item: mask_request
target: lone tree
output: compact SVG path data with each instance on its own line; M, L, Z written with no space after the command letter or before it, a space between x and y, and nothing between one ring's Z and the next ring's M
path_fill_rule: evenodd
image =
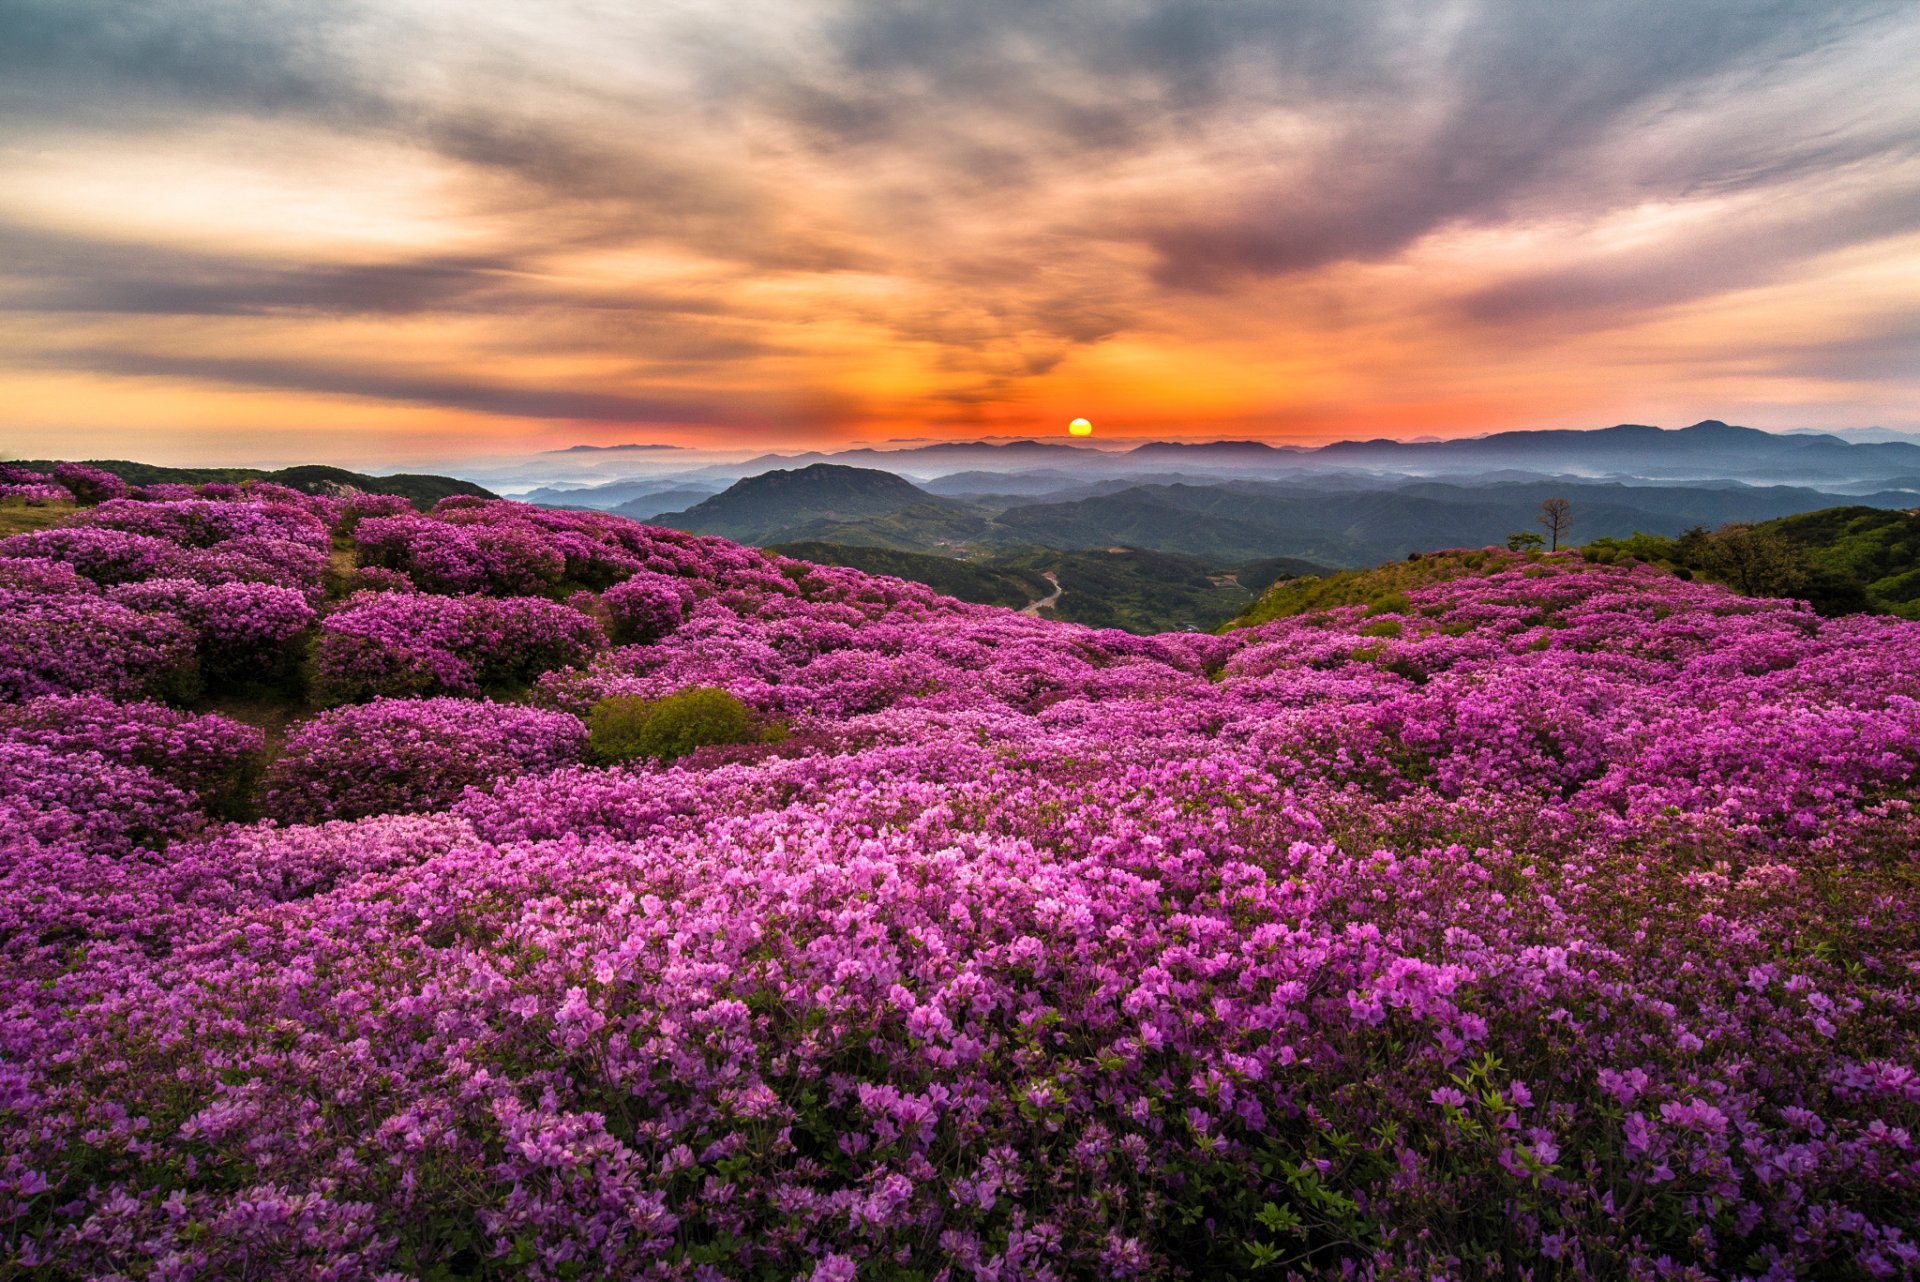
M1557 497L1543 501L1537 521L1548 530L1551 540L1550 551L1557 551L1560 538L1570 530L1572 523L1570 500Z

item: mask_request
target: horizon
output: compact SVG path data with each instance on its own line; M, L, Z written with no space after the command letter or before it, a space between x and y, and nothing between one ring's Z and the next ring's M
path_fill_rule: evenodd
M173 0L135 12L94 0L27 0L0 16L0 405L0 451L191 464L325 460L386 469L644 440L716 452L825 452L893 438L1065 438L1070 419L1091 419L1097 444L1228 438L1300 445L1718 419L1770 429L1919 428L1920 102L1905 71L1920 46L1920 11L1874 3L1786 4L1756 15L1619 0L1569 10L1508 0L1324 10L1151 0L1130 9L1071 3L953 7L791 3L614 13L577 5L364 0L336 7Z
M1920 431L1905 432L1880 426L1826 429L1756 427L1710 418L1679 425L1624 423L1572 428L1508 429L1451 436L1349 437L1311 444L1265 441L1248 437L1096 439L1065 434L992 437L901 438L879 441L851 441L839 446L780 448L686 446L644 442L584 443L496 454L386 464L336 456L282 458L225 455L208 459L130 458L117 461L178 468L232 467L267 471L306 465L328 466L375 475L431 472L437 466L447 475L505 486L510 496L544 485L579 486L635 479L723 472L763 463L868 467L913 479L913 469L894 469L883 459L938 449L1027 445L1062 448L1114 458L1129 456L1145 446L1256 446L1305 462L1322 457L1329 447L1463 444L1505 436L1560 433L1597 434L1625 428L1647 428L1670 436L1705 427L1724 427L1776 436L1825 436L1847 445L1898 443L1920 445ZM1630 482L1635 478L1619 472L1593 472L1571 462L1558 475L1569 480L1613 479ZM1419 478L1423 472L1380 472L1377 462L1341 465L1340 469ZM0 448L0 462L34 461L30 455ZM113 462L103 456L68 455L75 461ZM851 455L879 456L849 464L839 461ZM584 470L554 471L555 467L575 462ZM1177 477L1180 460L1163 464ZM1489 462L1485 467L1512 466Z

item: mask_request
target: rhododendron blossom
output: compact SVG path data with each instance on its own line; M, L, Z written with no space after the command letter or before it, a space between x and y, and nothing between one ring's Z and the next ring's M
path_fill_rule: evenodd
M594 514L462 497L420 514L361 496L318 501L253 485L96 496L80 521L0 543L0 1190L0 1272L49 1277L922 1278L1233 1277L1888 1278L1920 1273L1920 813L1920 624L1839 618L1573 554L1477 552L1385 604L1326 608L1220 636L1135 637L956 602L922 587ZM582 764L583 718L610 696L659 699L694 688L726 691L767 733L660 763ZM236 657L311 646L312 690L284 692L264 785L252 781L269 740L201 702L227 693ZM261 577L217 577L199 557L244 557Z

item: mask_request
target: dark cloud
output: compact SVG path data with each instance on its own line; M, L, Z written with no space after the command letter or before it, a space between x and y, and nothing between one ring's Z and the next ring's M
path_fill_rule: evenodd
M1764 361L1770 370L1787 375L1848 382L1910 383L1920 368L1920 312L1910 311L1894 316L1877 318L1872 332L1834 338L1818 343L1786 343L1771 345L1752 355Z
M300 154L272 152L280 135L416 151L498 227L499 249L352 263L279 261L0 229L0 307L55 316L490 316L526 332L502 348L579 355L663 379L782 351L758 315L666 291L592 292L548 278L539 267L563 251L642 246L721 265L715 277L874 273L908 282L910 298L848 292L835 318L883 329L901 344L932 344L956 404L1010 397L1084 346L1207 303L1190 297L1349 262L1387 260L1438 230L1524 220L1590 221L1637 204L1772 195L1913 159L1920 147L1920 111L1817 79L1822 57L1916 38L1911 8L1884 0L1462 0L1132 0L796 0L745 9L571 3L429 7L349 0L0 0L0 163L86 138L171 139L238 121L265 133L257 163L294 171ZM1623 254L1604 251L1467 292L1442 318L1494 325L1598 323L1779 276L1811 254L1920 226L1920 200L1890 177L1781 218ZM292 359L186 362L175 375L543 416L642 419L653 400L616 393L541 394L314 366ZM73 357L99 372L162 372L144 334ZM1747 120L1744 109L1791 91L1805 108ZM698 406L667 396L664 416L692 422ZM1125 179L1124 198L1099 200L1100 183Z
M558 284L518 257L503 255L430 255L407 259L335 264L287 263L125 242L109 242L0 224L0 311L196 317L296 315L333 316L405 316L446 312L490 314L558 310L580 315L593 325L652 330L721 312L722 304L710 295L636 290L584 292ZM706 340L714 359L747 351L741 340Z
M116 129L137 129L165 123L159 113L239 110L263 115L298 114L332 118L376 116L354 45L354 33L366 18L367 8L350 0L313 4L300 0L9 0L0 10L0 112L17 129L33 121L108 123Z
M741 396L718 389L701 396L656 396L562 388L540 389L510 387L440 374L416 374L356 366L348 368L291 359L198 356L83 348L62 351L37 361L43 366L125 376L161 377L382 400L470 410L490 415L619 423L661 422L716 425L764 423L766 417L742 406Z
M1651 119L1730 72L1780 63L1838 39L1884 4L1675 5L1663 0L1627 0L1571 5L1551 0L1478 5L1438 66L1414 68L1396 94L1404 110L1377 101L1350 127L1338 129L1336 145L1222 212L1147 227L1148 240L1162 258L1154 277L1170 287L1210 288L1233 278L1298 272L1342 260L1384 258L1431 231L1456 223L1499 220L1528 205L1590 212L1608 196L1631 201L1685 194L1683 188L1734 181L1761 182L1748 149L1703 159L1685 175L1655 174L1630 193L1602 193L1592 173L1625 130ZM1898 129L1890 135L1802 149L1795 159L1774 156L1773 182L1835 160L1906 150L1911 134ZM1750 144L1778 146L1779 138L1762 138Z

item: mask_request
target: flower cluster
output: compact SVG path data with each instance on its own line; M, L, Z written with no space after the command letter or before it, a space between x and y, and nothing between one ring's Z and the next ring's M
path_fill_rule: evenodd
M553 769L578 761L586 738L585 726L571 715L459 698L382 699L325 713L302 725L289 738L267 781L266 811L287 822L311 822L445 808L468 788L506 776Z
M922 588L589 515L462 499L425 516L362 514L359 527L396 591L355 593L322 618L315 672L330 701L523 685L553 711L451 698L378 700L296 726L272 775L276 822L205 827L193 776L169 764L206 732L144 711L130 739L106 737L114 704L48 700L0 726L8 849L0 897L0 1262L21 1274L174 1276L792 1278L1304 1277L1877 1278L1920 1273L1920 810L1920 624L1846 618L1570 556L1475 554L1372 604L1321 608L1221 637L1129 637L950 601ZM654 701L694 687L722 690L789 735L612 769L580 765L580 713L613 695ZM0 559L6 605L82 603L152 621L64 569Z
M271 583L229 582L209 587L185 579L157 579L120 585L108 590L109 600L141 610L170 613L195 629L197 655L201 677L208 684L224 687L270 684L287 679L300 657L300 641L318 616L303 592Z
M76 463L67 462L56 465L51 478L82 504L94 504L126 496L131 488L119 477L103 470Z
M0 707L0 742L29 744L68 756L92 756L118 765L140 767L194 798L203 809L224 814L243 809L264 753L262 732L219 715L195 715L150 702L117 702L98 695L46 696L13 706Z
M0 703L45 695L94 692L117 697L185 693L198 685L194 661L196 638L192 628L174 616L141 613L80 589L61 591L59 581L51 575L33 586L0 588L0 614L7 620L0 632Z
M596 620L563 604L532 597L443 596L371 591L358 593L322 621L314 655L313 692L321 703L331 705L384 696L464 694L523 686L543 674L583 663L606 643Z
M60 485L46 482L29 482L25 483L0 483L0 503L12 503L30 507L72 502L74 497L71 491Z

